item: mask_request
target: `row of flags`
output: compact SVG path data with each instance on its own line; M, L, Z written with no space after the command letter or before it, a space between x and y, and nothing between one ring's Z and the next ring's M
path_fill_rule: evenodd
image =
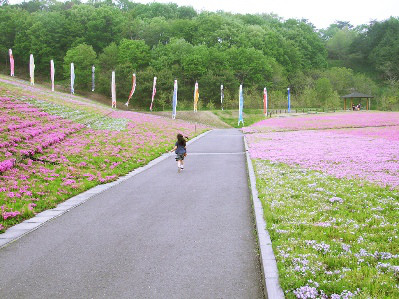
M243 113L244 101L242 83L239 89L239 112L238 125L244 125ZM112 100L111 107L116 109L116 93L115 72L113 70L111 80L111 96ZM178 91L177 79L174 82L174 88L172 104L172 117L174 120L176 116L177 98L177 89ZM34 86L34 73L35 67L33 54L30 54L30 62L29 66L30 78L30 84ZM199 86L197 81L194 88L194 112L198 112L199 90ZM132 76L132 87L127 101L124 105L128 106L136 88L136 76L135 72ZM74 94L74 88L75 74L74 63L71 63L70 69L71 79L71 94ZM54 91L54 82L55 72L54 61L50 60L51 76L51 81L52 91ZM267 116L268 104L268 98L266 86L263 93L264 113ZM154 77L150 110L152 112L154 99L156 92L156 87L157 77ZM14 76L14 58L12 53L12 49L9 49L11 76ZM220 97L221 107L223 111L224 91L224 86L221 84L220 91ZM92 91L95 91L95 66L92 66ZM287 88L288 94L288 112L290 112L290 88Z

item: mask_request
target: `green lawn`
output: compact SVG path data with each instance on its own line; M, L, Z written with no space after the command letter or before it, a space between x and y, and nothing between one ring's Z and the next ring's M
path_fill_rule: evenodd
M216 115L223 121L231 126L235 128L239 128L243 127L241 123L238 127L238 110L212 110L212 112ZM248 126L265 119L265 116L262 109L244 109L243 113L244 125L244 126Z

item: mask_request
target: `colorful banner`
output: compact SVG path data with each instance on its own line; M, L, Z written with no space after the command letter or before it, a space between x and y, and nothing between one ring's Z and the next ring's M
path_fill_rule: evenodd
M156 83L157 77L154 77L153 86L152 96L150 108L150 111L152 111L154 99L156 92Z
M222 84L220 90L221 88L221 108L223 111L223 107L224 93L224 88Z
M14 58L12 53L12 49L9 49L10 66L10 76L14 76Z
M199 95L199 91L198 82L195 83L194 96L194 112L197 112L198 105Z
M93 64L92 69L92 92L94 92L95 88L95 67Z
M35 67L33 54L30 54L30 62L29 66L30 74L30 84L33 85L34 85L34 71Z
M70 70L71 76L71 94L74 94L74 86L75 76L74 63L71 63L71 72Z
M290 108L291 105L290 104L290 88L287 88L288 96L288 113L290 113L291 106Z
M136 74L134 73L132 77L132 88L128 98L128 100L125 104L127 107L129 103L129 102L135 91L136 85Z
M116 90L115 75L115 71L112 71L111 89L112 102L112 106L110 107L115 108L116 108Z
M50 69L51 81L52 91L54 91L54 81L55 73L54 62L52 59L50 62L50 67L51 71Z
M239 115L238 126L242 121L242 125L244 125L243 114L243 108L244 104L243 91L242 85L240 85L239 94Z
M268 96L266 86L264 89L263 99L264 105L264 113L266 117L268 112L268 110L267 112L268 108Z
M178 88L177 81L176 79L174 82L174 88L172 104L173 108L172 115L172 119L175 119L176 118L176 114L177 98L177 92Z

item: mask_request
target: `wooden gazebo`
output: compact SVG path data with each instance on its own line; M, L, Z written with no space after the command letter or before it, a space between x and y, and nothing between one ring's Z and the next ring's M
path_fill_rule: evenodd
M350 99L350 106L352 109L353 103L353 99L357 99L362 100L360 99L365 98L366 100L366 110L369 110L370 106L370 99L375 97L372 97L374 96L363 94L355 91L350 94L342 96L340 97L344 99L344 109L346 112L346 100L349 99Z

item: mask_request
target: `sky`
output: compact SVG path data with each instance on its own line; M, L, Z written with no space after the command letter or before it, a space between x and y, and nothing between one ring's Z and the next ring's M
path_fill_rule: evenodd
M286 20L290 18L302 19L306 19L319 29L326 28L337 21L348 21L354 26L366 24L373 20L382 21L392 16L399 17L399 0L379 0L375 1L369 0L331 0L329 1L317 0L240 0L159 0L155 1L151 0L133 0L133 2L146 3L156 2L167 3L173 2L181 6L191 6L198 11L204 10L209 11L213 11L222 10L226 12L239 13L248 13L252 14L259 13L273 13ZM22 2L24 0L9 0L10 5Z

